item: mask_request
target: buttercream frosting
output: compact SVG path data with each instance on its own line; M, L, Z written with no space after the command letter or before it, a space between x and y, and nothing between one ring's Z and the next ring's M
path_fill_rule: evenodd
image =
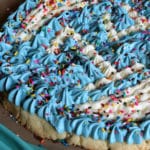
M43 118L47 121L60 133L67 132L102 140L107 140L111 143L119 142L123 142L140 144L144 140L150 139L149 130L149 100L150 96L149 92L150 62L150 29L150 22L147 14L149 13L149 2L143 1L144 6L142 10L136 11L138 5L133 2L127 1L95 1L91 2L83 1L54 1L50 3L49 1L34 1L28 0L21 5L15 13L10 16L4 25L1 33L0 52L0 91L4 91L8 92L8 100L17 106L21 106L24 110ZM131 6L135 9L130 11ZM38 25L39 19L41 21Z

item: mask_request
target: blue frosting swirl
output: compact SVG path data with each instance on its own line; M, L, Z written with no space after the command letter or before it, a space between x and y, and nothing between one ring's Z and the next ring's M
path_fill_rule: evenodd
M117 31L120 31L129 27L133 25L134 25L134 23L133 19L130 18L128 14L128 12L123 8L119 6L121 5L117 5L112 9L114 9L112 17L112 19L115 24Z
M129 131L130 131L127 135L127 141L129 144L133 144L134 143L138 144L142 143L143 139L142 135L141 134L141 129L139 127L135 126L131 127L133 126L129 127Z

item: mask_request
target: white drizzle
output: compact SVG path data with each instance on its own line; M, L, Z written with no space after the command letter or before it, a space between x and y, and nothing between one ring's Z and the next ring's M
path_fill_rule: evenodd
M130 114L131 111L131 115L130 117L133 117L135 120L144 117L147 112L149 112L150 104L150 79L149 79L141 81L141 84L137 85L133 87L128 88L123 92L127 93L127 97L118 99L122 102L117 104L117 102L112 100L113 101L109 102L111 98L109 97L103 97L99 100L95 102L90 101L90 102L85 103L81 105L75 107L82 111L88 108L89 107L91 107L90 111L92 112L90 113L100 112L104 112L109 113L108 119L114 119L118 116L118 113L120 113L119 115L121 118L125 117L125 113L126 113ZM130 106L130 102L133 98L138 97L138 105ZM139 110L140 114L138 113L132 113L133 110ZM123 102L126 102L129 106L124 106ZM124 113L120 114L121 111L124 111ZM104 106L103 108L101 104L104 104ZM110 114L110 109L113 112L111 113ZM107 104L108 102L108 106Z

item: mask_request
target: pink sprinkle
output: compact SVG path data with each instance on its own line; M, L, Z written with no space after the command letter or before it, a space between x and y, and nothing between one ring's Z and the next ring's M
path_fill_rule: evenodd
M39 142L42 144L46 143L45 142L45 140L43 139Z
M143 136L144 136L143 132L140 132L140 135Z
M48 9L46 8L44 8L44 13L48 11Z
M135 104L137 106L140 104L136 101Z
M113 113L113 112L110 108L109 113Z
M20 86L18 85L16 85L17 90Z
M139 97L137 96L134 97L136 98L134 99L139 100Z
M37 8L43 7L42 6L42 4L40 2L37 6Z
M150 34L150 31L144 31L141 33L146 34Z
M130 117L132 115L129 114L126 116Z
M48 47L46 45L42 44L42 45L46 50Z
M120 110L121 114L122 113L126 112L124 110Z
M138 50L135 48L133 48L133 51Z
M86 114L90 114L91 112L89 109L85 109L85 112Z
M51 114L49 113L45 113L46 116L49 116Z
M119 64L119 61L115 61L114 64L117 65Z
M42 77L45 77L47 75L43 72L41 73Z
M117 88L116 92L119 93L122 91L118 89Z
M126 93L129 94L129 92L130 91L126 90Z
M48 83L51 85L49 86L54 86L56 84L52 82Z
M49 96L49 94L45 94L45 96Z
M30 11L26 11L26 17L28 15Z
M37 59L33 61L35 62L33 63L39 64L39 60Z
M26 28L25 24L21 24L21 28L25 29Z
M83 49L81 47L80 51L83 52Z
M118 99L113 95L110 96L113 101L118 101Z
M29 83L33 85L34 83L34 82L31 77L29 80Z
M48 28L48 32L51 32L51 30L52 29Z
M111 126L110 122L109 124L108 122L107 126Z

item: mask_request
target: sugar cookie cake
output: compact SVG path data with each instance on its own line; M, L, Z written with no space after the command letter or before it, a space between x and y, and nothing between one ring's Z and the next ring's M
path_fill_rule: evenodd
M149 142L150 136L150 47L150 0L137 1L133 0L40 0L26 0L13 14L9 16L0 33L0 91L3 92L4 98L2 102L5 108L16 116L22 125L26 125L28 129L41 138L54 140L61 139L65 139L69 144L81 146L86 149L97 150L126 150L130 149L135 150L149 150L150 146Z

